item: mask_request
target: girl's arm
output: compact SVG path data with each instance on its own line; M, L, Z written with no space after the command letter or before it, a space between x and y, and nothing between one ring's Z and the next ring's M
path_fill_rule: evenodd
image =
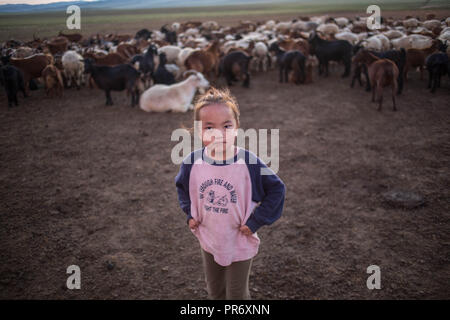
M246 224L254 234L261 226L271 224L281 217L285 198L285 185L279 177L258 158L257 159L257 164L253 164L248 166L251 172L252 184L252 198L257 201L261 202L259 206L257 206L247 221ZM273 174L267 175L261 175L261 169L270 171Z
M191 202L189 194L189 180L190 172L192 165L190 164L185 164L184 161L181 165L180 170L175 179L175 182L177 190L179 203L182 210L186 213L187 217L187 221L189 224L189 220L192 219L191 212Z

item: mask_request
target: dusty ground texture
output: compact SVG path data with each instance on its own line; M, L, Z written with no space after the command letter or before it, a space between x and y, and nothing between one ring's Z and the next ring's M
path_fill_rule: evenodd
M254 261L250 279L252 297L256 299L423 299L450 298L449 272L450 246L449 164L450 82L448 78L442 79L442 88L432 95L414 72L398 100L398 112L393 112L388 90L382 112L378 112L363 88L349 88L350 79L341 80L342 69L333 70L329 78L316 78L314 84L297 86L277 83L277 71L253 75L250 90L236 86L231 88L240 103L242 128L280 128L280 176L288 188L283 217L271 226L260 229L261 247ZM198 242L187 227L184 214L178 205L174 179L179 167L170 161L171 148L177 143L170 141L171 132L182 125L192 125L192 114L148 114L137 108L132 109L124 93L113 93L114 107L105 106L104 92L82 88L65 90L63 99L46 99L44 90L34 91L29 99L19 96L20 106L8 110L4 90L0 94L0 298L53 299L206 299L206 294ZM397 189L413 191L425 196L426 206L411 210L392 208L383 201L382 193ZM82 289L70 291L66 287L66 268L73 264L80 266ZM381 268L381 290L368 290L366 267L375 264Z

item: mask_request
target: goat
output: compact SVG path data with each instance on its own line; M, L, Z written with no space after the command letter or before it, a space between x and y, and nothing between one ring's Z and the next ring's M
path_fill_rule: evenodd
M172 31L166 28L167 24L166 25L162 26L160 30L165 36L165 42L166 40L169 44L173 45L177 43L177 35L175 31Z
M42 77L44 81L45 85L46 93L47 96L54 96L55 94L59 96L60 97L62 96L63 88L63 82L62 78L61 73L55 66L50 64L46 66L42 72Z
M141 96L140 101L140 108L147 112L166 112L170 111L175 112L184 112L193 109L192 100L198 88L201 91L209 87L209 82L205 79L201 73L189 70L185 72L185 75L192 73L188 78L181 82L169 86L160 84L153 86L145 91Z
M243 80L243 86L248 88L250 84L250 76L248 71L249 67L249 62L253 58L242 51L233 51L224 56L221 60L219 70L219 74L223 73L226 79L228 86L232 86L232 81L238 81L238 79Z
M93 64L92 60L88 58L89 59L84 59L84 72L90 74L99 88L105 91L106 99L106 105L113 105L112 99L110 93L112 91L118 91L127 90L127 95L131 94L131 107L138 103L139 95L139 88L141 87L140 78L140 73L129 64L123 64L111 67L109 66L101 66Z
M399 75L399 71L395 63L389 59L381 59L371 53L365 49L361 49L353 59L354 64L364 64L367 66L369 78L372 85L372 102L375 102L375 93L379 101L378 111L381 111L383 98L383 88L389 86L392 88L393 111L397 111L395 97L397 89L397 79Z
M11 65L5 65L0 68L0 82L5 88L7 96L8 101L8 105L10 108L13 106L13 102L17 107L18 105L17 94L19 90L23 92L24 97L28 97L27 93L25 92L24 79L22 72L17 68Z
M58 36L67 38L70 42L80 42L83 37L82 35L78 33L70 34L65 34L60 31L58 35Z
M152 75L153 81L154 79L154 84L163 84L170 85L175 83L175 78L173 74L168 71L165 67L165 66L167 62L166 56L164 52L163 52L159 54L159 62L158 66L156 70Z
M441 76L445 75L445 74L450 72L449 67L449 59L446 53L439 52L431 54L427 57L426 62L426 66L429 74L428 85L428 89L430 89L433 94L437 88L440 87L440 80Z
M297 80L296 84L303 83L306 77L305 71L305 67L306 57L299 51L295 50L287 51L287 52L281 49L276 42L275 42L270 45L269 51L275 53L277 59L277 63L279 67L279 82L282 83L284 78L284 82L288 82L288 75L291 70L294 70L297 75L295 76ZM284 77L282 76L284 72Z
M218 76L219 62L219 45L218 41L213 41L207 48L200 50L192 52L185 61L185 65L186 69L191 70L195 70L205 75L205 76L213 72L216 80Z
M36 54L29 57L21 59L10 58L10 63L14 66L18 68L23 72L23 76L25 85L26 92L29 88L30 80L36 78L41 77L42 72L45 67L50 64L51 60L49 56L44 54Z
M319 61L319 75L323 74L323 70L325 67L325 76L328 76L328 61L342 61L345 67L345 71L342 77L347 77L350 73L351 67L352 45L348 41L344 40L337 40L329 41L321 39L316 33L312 33L310 37L309 42L311 47L310 49L312 54L316 55Z

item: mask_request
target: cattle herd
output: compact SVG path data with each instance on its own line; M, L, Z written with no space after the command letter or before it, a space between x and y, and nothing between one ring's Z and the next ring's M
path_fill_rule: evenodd
M342 77L350 77L349 86L353 87L356 80L362 87L364 78L366 91L372 91L372 101L378 101L378 110L382 109L382 89L389 86L392 91L393 109L396 110L395 96L401 93L410 72L419 68L421 80L425 68L428 72L428 87L433 93L439 87L441 77L450 73L449 57L450 53L450 18L439 20L432 13L423 20L409 16L399 20L383 17L381 27L375 30L368 29L365 17L350 18L325 16L299 17L291 21L268 21L262 22L242 21L236 27L224 27L213 21L199 22L195 21L167 24L156 30L142 29L134 34L94 34L88 37L77 34L60 33L52 39L39 39L34 35L32 41L9 40L1 44L1 63L0 82L5 87L9 106L18 105L17 95L20 90L26 98L38 88L36 80L44 84L47 97L62 97L64 89L86 86L103 90L106 96L106 105L112 105L111 91L126 91L131 97L131 106L139 105L142 110L162 112L168 111L185 112L192 108L192 101L197 90L203 90L223 77L229 87L235 82L241 82L244 87L250 87L250 75L264 73L271 69L279 68L279 82L305 84L313 82L314 69L318 69L318 76L326 76L342 63L344 70Z

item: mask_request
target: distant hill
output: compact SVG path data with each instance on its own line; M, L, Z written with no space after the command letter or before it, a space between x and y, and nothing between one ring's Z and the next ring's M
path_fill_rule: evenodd
M56 11L64 11L69 5L77 5L82 9L124 9L157 8L184 7L231 5L245 4L272 3L274 2L270 0L152 0L148 1L142 0L99 0L95 1L81 1L59 2L44 4L33 5L23 4L12 4L0 5L0 13L18 13L33 12ZM314 2L311 0L284 0L281 2Z

